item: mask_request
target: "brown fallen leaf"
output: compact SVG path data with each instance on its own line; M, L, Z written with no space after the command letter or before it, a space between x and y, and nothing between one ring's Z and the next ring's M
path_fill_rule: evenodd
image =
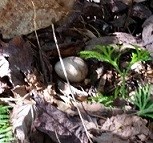
M80 90L71 85L70 86L65 82L58 81L58 88L63 95L67 97L71 97L72 94L74 94L75 98L79 100L79 101L83 101L87 99L88 95L88 93L86 91ZM61 98L62 100L62 96L60 96Z
M23 85L24 83L24 79L23 74L26 75L32 72L33 70L32 61L33 63L33 54L30 43L29 42L25 42L21 37L15 37L15 38L11 40L8 44L1 42L2 46L0 49L2 50L1 54L8 59L9 67L10 75L11 81L14 86L19 85Z
M53 142L49 136L44 133L44 134L41 132L37 130L33 130L33 131L30 136L30 143L53 143ZM28 141L28 143L29 143L29 142Z
M36 115L35 109L35 105L29 102L30 103L25 103L21 101L22 102L18 102L16 106L13 108L12 117L11 115L11 120L13 128L13 132L14 132L16 137L20 142L24 143L29 142L29 133L31 132L32 128L32 124L35 118L35 113Z
M51 139L56 142L60 142L58 141L59 139L61 143L88 143L88 139L86 135L83 127L81 122L77 121L74 117L72 118L68 117L65 113L59 110L55 107L49 103L46 102L41 99L38 95L34 95L34 99L36 102L36 106L38 110L38 115L34 123L34 127L40 131L50 136Z
M153 15L151 16L147 19L145 21L142 26L143 28L142 34L142 38L143 44L150 53L150 54L153 58L153 32L152 34L153 28L152 26L153 22Z
M37 29L35 30L47 27L51 25L51 23L56 22L66 17L71 10L75 1L76 0L38 0L40 1L34 0L31 1L27 0L21 0L23 1L15 0L3 0L5 1L0 1L0 29L2 33L4 38L11 38L17 35L32 33L30 32L34 31L34 21L33 23L34 15L34 8L32 4L33 1L35 7L36 13L35 12L36 16Z
M103 125L101 129L106 131L108 132L112 132L112 133L117 135L121 137L119 138L126 139L130 139L131 141L136 138L141 141L146 141L148 139L150 132L148 128L146 127L147 121L143 119L140 117L133 115L122 114L122 115L113 116L113 117L107 119L105 123Z
M92 49L97 45L101 45L106 44L104 45L111 44L124 44L122 43L126 44L124 43L131 44L137 44L136 38L130 34L129 34L122 32L114 32L116 33L112 33L114 34L110 36L106 36L97 38L93 38L86 43L87 46L85 48L86 50L90 50Z
M33 60L33 51L32 51L30 43L27 40L27 42L23 40L24 39L20 37L16 37L12 39L9 43L7 48L3 49L8 55L9 56L8 61L10 62L11 70L20 70L24 73L28 73L33 70L32 64Z
M97 143L130 143L130 141L126 140L124 140L120 138L116 135L111 133L112 132L107 132L109 133L103 133L99 136L94 138L94 139L96 142Z
M12 85L10 81L9 82L10 74L9 63L4 56L1 55L0 58L0 95L2 93L7 89L13 88L12 87Z

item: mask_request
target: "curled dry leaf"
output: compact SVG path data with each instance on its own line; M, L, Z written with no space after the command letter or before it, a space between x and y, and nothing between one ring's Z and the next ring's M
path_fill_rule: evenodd
M17 35L26 34L30 33L30 32L34 31L34 9L35 6L37 29L39 29L44 28L51 25L51 23L58 21L64 18L69 12L72 8L75 1L76 0L38 0L40 1L35 0L29 1L30 0L21 0L23 1L15 0L2 0L4 1L0 1L0 29L2 33L5 38L11 38ZM32 2L33 1L34 5L34 7L33 8Z

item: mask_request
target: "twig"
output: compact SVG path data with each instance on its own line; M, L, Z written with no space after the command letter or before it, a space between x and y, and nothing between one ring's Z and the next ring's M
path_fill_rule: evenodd
M57 39L55 33L55 31L54 24L52 24L53 35L54 39L58 54L62 68L64 75L66 79L67 83L72 95L72 100L73 98L74 102L77 102L74 95L70 85L70 83L68 79L66 70L62 59L58 44ZM90 137L90 134L88 132L84 122L83 118L79 109L77 106L78 105L74 105L76 108L78 112L80 118L83 126L85 130L85 132L89 141L91 142L89 143L93 143Z
M62 143L61 142L58 135L56 130L55 129L55 133L58 143Z
M44 78L44 82L47 83L47 79L45 71L45 66L43 61L42 48L41 48L39 40L38 35L36 31L37 27L36 20L36 10L35 5L33 1L31 1L32 5L33 5L34 15L33 21L34 29L35 34L38 46L39 50L39 55L41 67Z

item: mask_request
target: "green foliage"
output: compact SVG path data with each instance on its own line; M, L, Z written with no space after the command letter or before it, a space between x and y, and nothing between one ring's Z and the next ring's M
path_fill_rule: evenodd
M9 143L14 140L13 137L12 133L12 129L9 121L9 107L7 106L0 105L0 143Z
M128 76L131 66L137 62L141 61L145 61L150 60L150 55L148 51L142 49L137 46L133 46L134 49L135 47L135 51L133 53L132 51L131 61L130 61L125 69L122 69L119 64L119 61L123 52L124 51L120 50L121 47L117 45L113 46L114 45L97 45L94 50L88 51L81 51L80 54L81 57L86 59L93 58L103 62L106 62L112 65L120 75L121 77L122 83L120 89L120 94L121 94L123 98L125 98L126 92L125 83L126 85L125 77ZM118 87L117 89L119 89Z
M138 107L139 111L136 113L140 116L141 116L153 118L153 102L151 98L151 89L149 85L147 85L141 88L139 88L135 94L134 99L132 101L134 104L135 105Z
M135 46L135 52L132 52L131 60L128 66L129 68L134 64L137 62L142 61L146 61L151 60L151 58L149 52L146 50L141 49L137 46Z
M100 61L106 62L112 65L116 68L116 70L120 72L119 67L117 66L119 66L118 62L119 58L121 55L116 53L115 50L116 49L112 46L110 45L102 46L98 45L91 51L81 51L80 54L81 57L86 59L93 58L94 58Z
M93 97L90 97L89 101L93 102L91 103L97 102L95 103L100 103L106 106L107 107L111 107L112 103L114 98L111 96L105 96L100 93L97 93L97 95Z
M137 46L133 46L134 49L135 47L135 52L132 52L131 60L128 65L127 67L123 73L122 69L120 69L119 64L119 60L122 54L121 50L117 50L121 48L120 47L116 45L116 47L112 45L97 45L94 49L90 51L91 50L87 51L81 51L80 54L81 57L86 59L93 58L103 62L106 62L112 65L118 72L118 73L122 75L123 74L128 73L126 72L125 71L129 70L130 67L135 63L141 61L145 61L150 60L150 55L148 51L142 49Z

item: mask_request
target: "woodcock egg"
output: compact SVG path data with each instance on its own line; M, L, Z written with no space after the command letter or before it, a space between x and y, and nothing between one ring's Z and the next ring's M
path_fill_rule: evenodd
M88 69L87 65L84 60L78 57L72 56L70 57L64 58L63 61L64 65L67 75L69 81L72 82L79 82L83 81L86 77L88 73ZM61 62L60 61L56 63L55 66L55 70L58 76L62 78L62 79L66 79L61 65Z

